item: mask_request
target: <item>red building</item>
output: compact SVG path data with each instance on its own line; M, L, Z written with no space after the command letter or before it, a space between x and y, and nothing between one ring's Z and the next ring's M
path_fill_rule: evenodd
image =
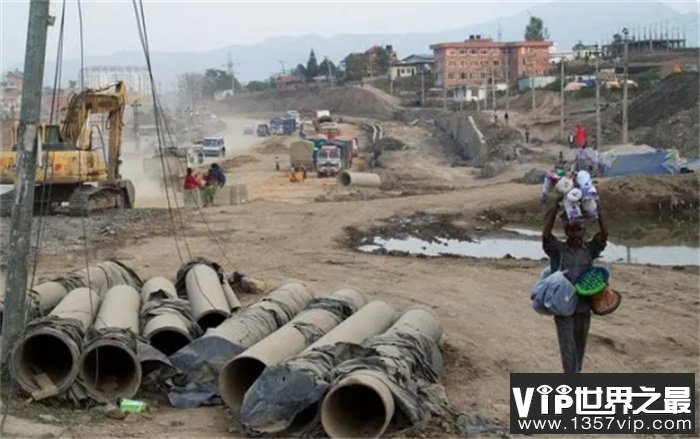
M434 52L434 64L435 86L450 89L466 86L471 87L485 85L491 82L492 77L496 83L506 83L506 75L511 83L521 77L528 76L547 75L549 68L549 48L553 43L546 41L497 42L489 38L483 38L479 35L471 35L465 42L440 43L429 46Z
M275 85L277 89L288 90L292 90L300 88L303 84L303 81L296 77L292 75L278 75L275 81Z

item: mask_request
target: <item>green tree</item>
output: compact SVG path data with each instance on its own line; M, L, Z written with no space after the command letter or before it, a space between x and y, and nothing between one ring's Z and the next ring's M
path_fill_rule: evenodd
M306 69L306 80L311 81L314 77L319 75L319 68L317 60L313 49L311 49L309 57L307 62Z
M355 80L360 79L367 75L368 67L368 60L366 54L362 53L351 53L344 58L345 72L345 80Z
M224 90L230 90L233 82L235 90L241 90L242 88L241 84L234 76L223 70L219 69L207 69L204 75L204 79L202 87L202 94L206 97L213 97L216 92Z
M307 70L305 66L301 63L296 66L296 68L292 70L292 75L300 79L301 80L306 80L307 78Z
M250 91L260 91L265 90L271 88L271 85L269 81L261 81L253 80L255 81L251 81L247 84L246 89Z
M529 22L526 27L525 34L524 36L526 41L544 41L548 36L548 30L544 27L543 22L541 18L535 16L531 16Z
M335 66L333 62L326 58L320 64L318 70L319 75L329 76L329 72L330 70L330 74L334 77L338 76L337 75L337 66Z

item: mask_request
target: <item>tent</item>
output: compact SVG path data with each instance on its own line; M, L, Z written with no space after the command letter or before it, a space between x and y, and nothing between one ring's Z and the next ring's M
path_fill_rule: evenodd
M652 152L644 152L633 154L623 154L614 157L610 165L606 167L604 174L606 177L615 176L621 176L635 174L655 175L672 174L676 173L678 169L677 153L672 150L663 150L659 149Z

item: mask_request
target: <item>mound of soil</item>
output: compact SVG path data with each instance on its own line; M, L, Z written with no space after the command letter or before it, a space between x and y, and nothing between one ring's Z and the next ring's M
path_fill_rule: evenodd
M262 154L288 154L288 149L286 145L280 141L276 139L272 138L265 141L262 146L256 149L256 151Z
M630 222L644 220L661 223L681 223L698 230L698 217L700 182L696 176L691 174L668 176L628 176L602 181L597 185L602 209L608 220ZM504 220L511 222L538 222L542 220L543 209L539 199L531 199L512 206L497 214Z
M242 155L229 159L225 160L219 163L220 166L225 169L230 169L237 168L249 163L254 163L260 161L256 158L248 155Z
M393 151L404 150L408 147L401 141L391 137L385 137L378 140L375 144L375 148L378 148L379 151Z

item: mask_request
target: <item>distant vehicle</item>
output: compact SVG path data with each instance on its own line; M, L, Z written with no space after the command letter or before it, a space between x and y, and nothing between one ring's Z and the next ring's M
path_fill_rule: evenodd
M265 137L270 135L270 129L268 125L266 124L259 124L257 127L257 136L260 137Z
M274 135L283 135L284 133L283 118L279 116L274 116L270 121L270 133Z
M301 141L296 141L291 144L289 149L290 157L290 165L291 169L299 168L303 167L310 172L313 168L314 160L314 145L312 142L300 140Z
M301 125L301 118L299 112L295 110L291 110L286 112L286 115L291 117L294 118L295 122L295 123L297 126Z
M224 139L221 137L205 137L202 144L202 151L205 156L224 157L226 153L226 147L225 149Z
M246 135L254 135L255 133L255 127L253 126L248 126L244 128L243 134Z

